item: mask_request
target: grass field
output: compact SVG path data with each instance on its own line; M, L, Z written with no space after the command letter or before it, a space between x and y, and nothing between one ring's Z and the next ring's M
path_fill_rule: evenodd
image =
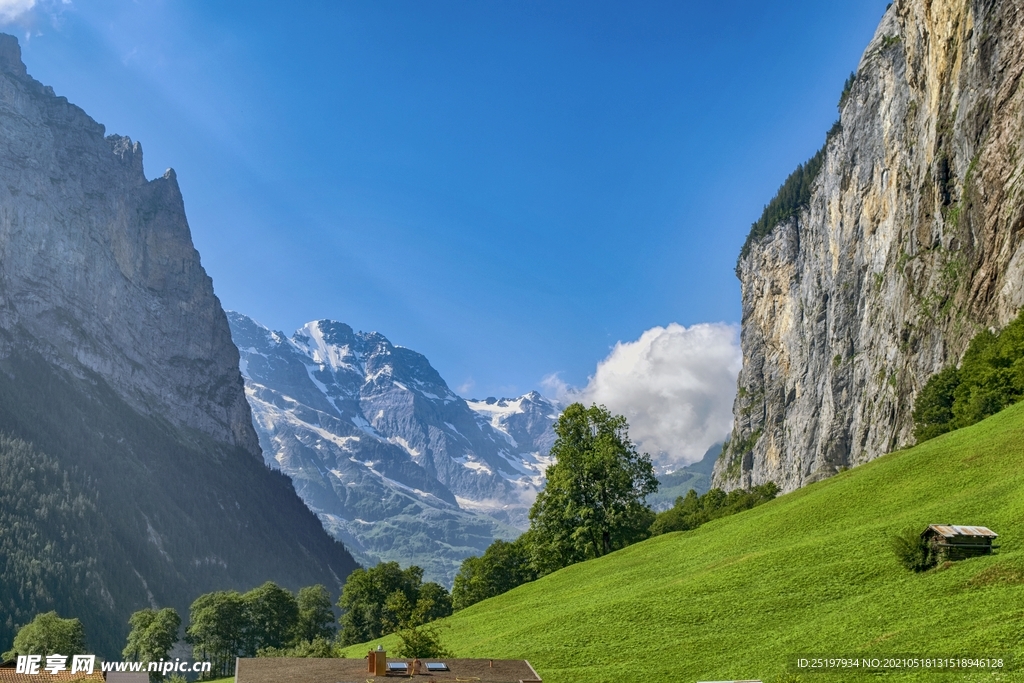
M1024 681L1024 403L975 425L882 458L735 516L713 522L693 531L657 537L600 559L573 566L462 611L442 622L444 643L460 657L528 658L547 683L645 681L707 681L760 678L768 683L876 680L907 681ZM1000 533L998 553L915 575L901 568L890 549L890 535L909 526L922 529L929 523L985 525ZM833 673L796 673L789 668L796 655L941 657L1010 655L1020 661L1022 673L940 673L925 671L879 675L850 670ZM363 656L367 645L348 649L348 656ZM394 636L381 641L393 650Z

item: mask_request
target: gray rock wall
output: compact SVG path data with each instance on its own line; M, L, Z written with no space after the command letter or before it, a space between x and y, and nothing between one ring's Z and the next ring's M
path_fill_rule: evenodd
M202 432L224 443L241 446L258 456L259 450L227 321L192 242L181 195L173 170L149 182L144 176L141 146L122 136L104 136L104 127L27 75L15 37L0 34L0 335L0 356L9 352L13 344L27 344L71 372L95 371L138 410Z
M743 309L742 344L744 359L734 411L735 428L714 472L716 484L729 488L774 481L788 491L913 442L912 401L929 376L946 364L957 361L978 329L1007 324L1024 304L1024 159L1024 90L1024 4L1016 0L899 0L889 8L860 62L855 83L841 110L841 130L828 142L824 166L816 181L809 208L759 241L739 263Z

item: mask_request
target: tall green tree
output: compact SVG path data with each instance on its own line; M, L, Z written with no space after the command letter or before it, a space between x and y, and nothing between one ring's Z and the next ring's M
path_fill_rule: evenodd
M182 620L173 608L165 608L160 610L146 609L133 613L129 620L130 630L125 648L122 652L123 659L149 663L168 658L171 650L178 639L178 632ZM158 681L163 679L162 673L150 672L150 681Z
M54 610L46 613L36 615L31 622L20 628L14 639L12 649L2 654L2 658L9 661L20 655L42 655L59 654L68 656L85 653L85 636L83 627L78 618L62 619Z
M451 615L453 610L451 596L445 588L436 582L425 582L420 587L417 597L417 601L411 614L411 618L399 626L418 626Z
M397 562L386 562L369 569L357 569L349 575L338 604L342 611L339 639L343 645L364 642L404 628L415 626L451 614L451 600L446 589L434 582L422 583L422 569L414 565L402 571Z
M233 671L235 658L244 653L247 611L245 601L242 595L236 591L219 591L202 595L194 601L190 607L190 623L186 631L185 641L192 645L194 659L211 661L211 676L216 677L230 675Z
M576 402L564 410L554 427L557 438L551 450L555 463L547 469L547 483L530 510L531 530L534 546L535 563L544 573L586 559L602 556L645 537L654 515L643 499L658 488L650 456L638 452L628 436L628 424L623 416L613 415L603 406L586 407Z
M299 612L296 636L299 642L312 642L317 639L330 640L334 635L334 625L335 617L329 592L322 584L301 588L297 597L297 603Z
M299 607L295 596L289 591L269 581L245 593L242 597L244 605L244 653L252 658L260 648L280 648L292 643L299 623Z

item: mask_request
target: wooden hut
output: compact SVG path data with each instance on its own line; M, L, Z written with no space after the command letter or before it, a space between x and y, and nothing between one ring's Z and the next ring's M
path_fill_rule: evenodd
M930 525L922 534L938 561L954 561L982 555L990 554L995 547L992 541L999 536L986 527L976 526L950 525Z

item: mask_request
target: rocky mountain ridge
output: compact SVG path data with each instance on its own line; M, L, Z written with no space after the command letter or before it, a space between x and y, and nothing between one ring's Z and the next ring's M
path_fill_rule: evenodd
M528 525L527 512L543 481L558 408L535 392L513 399L465 400L455 394L422 354L390 343L382 334L355 332L346 324L328 320L309 322L290 336L269 329L240 313L228 312L232 335L241 353L241 367L266 463L291 477L301 497L322 520L326 528L368 564L387 559L422 566L430 578L450 585L463 557L481 553L495 538L513 538Z
M1005 325L1024 303L1024 130L1022 76L1024 69L1024 7L1016 0L896 0L886 12L841 103L840 123L825 145L823 163L806 206L753 243L739 263L743 309L743 366L734 408L735 428L715 468L715 484L727 487L756 485L772 479L787 491L912 443L912 401L929 376L945 365L957 361L978 329Z

